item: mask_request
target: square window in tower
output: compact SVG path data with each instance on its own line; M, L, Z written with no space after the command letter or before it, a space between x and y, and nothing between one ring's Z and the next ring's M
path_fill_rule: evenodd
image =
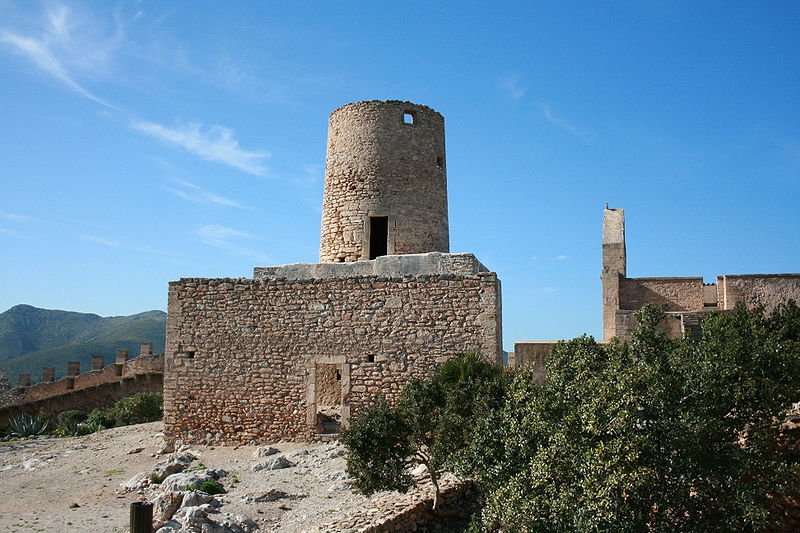
M380 256L387 255L388 249L388 216L370 216L369 260L372 260Z

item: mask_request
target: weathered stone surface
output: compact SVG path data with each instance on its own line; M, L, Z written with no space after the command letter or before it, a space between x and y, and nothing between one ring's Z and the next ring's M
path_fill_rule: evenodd
M277 455L264 462L255 464L251 469L255 472L264 470L269 471L293 467L297 465L282 455Z
M320 262L349 262L369 258L369 216L388 216L388 254L399 254L449 251L449 240L444 132L444 118L430 107L399 101L366 101L347 104L335 110L329 120L320 250Z
M344 426L379 393L394 401L407 381L428 375L436 364L473 348L498 363L501 355L500 284L494 273L480 272L473 274L436 273L401 277L362 276L315 279L184 279L170 284L164 395L165 433L186 442L242 444L316 440L320 434L317 416L317 370L329 363L340 373L341 419Z

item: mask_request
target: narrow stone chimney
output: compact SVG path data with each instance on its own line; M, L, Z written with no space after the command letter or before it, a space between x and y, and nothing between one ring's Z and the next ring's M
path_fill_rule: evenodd
M121 348L116 350L116 364L124 364L128 359L129 351L126 349Z
M32 382L31 375L30 373L24 373L19 375L19 387L30 387Z
M94 355L91 359L91 367L92 371L99 371L103 369L105 365L105 359L103 355Z
M143 342L145 343L140 343L140 351L139 356L149 356L153 355L153 343L151 342Z

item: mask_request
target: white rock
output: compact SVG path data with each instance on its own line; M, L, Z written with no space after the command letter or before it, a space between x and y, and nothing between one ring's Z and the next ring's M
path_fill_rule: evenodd
M270 471L280 469L289 468L297 465L282 455L277 455L262 463L255 464L252 468L253 472L257 472L263 470L268 470Z
M153 518L162 522L166 522L169 521L180 507L184 499L184 493L171 491L158 494L153 501Z
M277 454L279 450L273 447L269 446L259 446L253 453L253 458L260 458L269 456Z
M149 483L149 474L146 472L140 472L125 482L121 483L121 487L128 491L132 491L140 489Z
M201 471L187 472L173 474L164 479L161 485L160 491L185 491L194 490L203 482L212 480L212 477L206 471L202 470Z

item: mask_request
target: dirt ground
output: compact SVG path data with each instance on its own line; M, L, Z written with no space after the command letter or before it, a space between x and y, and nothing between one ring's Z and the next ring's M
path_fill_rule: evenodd
M147 472L166 457L157 455L162 424L158 422L107 430L84 437L32 439L0 443L0 532L37 532L128 533L130 503L150 497L151 491L127 492L120 486L140 472ZM310 445L275 443L274 447L297 465L289 468L253 472L253 466L266 460L253 456L256 447L190 447L203 467L225 469L229 474L221 479L228 493L217 497L223 502L222 512L246 515L258 523L262 531L287 532L309 531L318 525L340 517L353 506L365 503L367 499L350 491L344 470L345 460L342 448L335 444ZM252 499L271 490L297 496L263 503L252 503Z

